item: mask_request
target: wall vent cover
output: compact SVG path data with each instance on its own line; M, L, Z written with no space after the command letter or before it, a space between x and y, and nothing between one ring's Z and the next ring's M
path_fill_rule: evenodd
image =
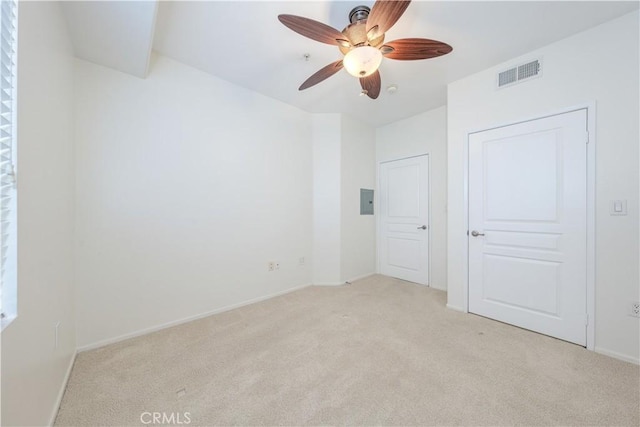
M527 79L540 76L542 69L540 60L536 60L523 64L519 65L498 73L497 78L497 87L500 88L507 86L509 86Z

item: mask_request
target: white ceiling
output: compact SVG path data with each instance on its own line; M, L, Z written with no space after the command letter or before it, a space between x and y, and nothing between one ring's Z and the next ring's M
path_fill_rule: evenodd
M587 1L497 2L471 1L414 1L386 37L387 42L398 38L419 37L439 40L452 45L454 52L443 57L420 61L397 61L385 59L380 69L383 89L377 101L359 96L360 88L357 79L342 71L320 84L301 92L296 89L304 80L320 68L340 58L339 48L310 40L284 27L277 19L278 14L285 13L303 16L323 22L341 30L348 22L348 12L361 3L372 7L373 1L235 1L166 1L156 2L76 2L66 5L65 10L77 56L95 62L138 75L142 61L146 66L149 52L141 52L153 42L153 48L159 53L241 86L296 106L309 112L346 113L375 125L385 124L446 104L446 84L622 15L638 8L638 2ZM398 91L392 95L384 89L392 84L398 84ZM149 35L149 29L155 19L155 35ZM304 61L304 53L310 54L310 60Z
M69 32L74 48L76 57L100 64L140 77L146 77L153 38L157 6L155 1L70 1L62 3L63 11L66 17Z

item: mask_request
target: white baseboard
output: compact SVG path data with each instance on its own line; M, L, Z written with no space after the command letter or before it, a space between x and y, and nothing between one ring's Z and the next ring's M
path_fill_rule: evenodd
M468 312L464 309L460 307L454 306L450 304L446 304L446 308L456 311L465 313Z
M640 365L640 359L627 355L623 354L596 346L594 350L597 353L605 355L613 358L638 365Z
M350 283L359 280L378 274L374 272L370 273L369 273L351 278L347 280L344 282L323 282L313 283L313 286L341 286L348 282Z
M640 359L624 354L603 348L599 347L595 347L594 351L597 353L614 358L620 360L638 365L640 365ZM448 304L445 306L449 309L460 312L467 312L467 311L459 307Z
M67 369L64 379L57 397L55 407L54 405L53 411L48 424L49 426L53 426L55 421L69 380L77 355L77 351L74 351Z
M100 341L78 347L78 352L82 352L92 350L122 341L140 336L189 322L252 304L283 295L311 286L310 283L299 286L275 293L259 297L223 307L210 311L154 326Z
M377 274L374 272L370 272L372 273L369 273L351 278L346 281L347 282L352 282L370 277Z

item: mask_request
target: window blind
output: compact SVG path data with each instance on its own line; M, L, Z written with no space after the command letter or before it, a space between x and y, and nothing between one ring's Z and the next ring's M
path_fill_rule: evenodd
M6 298L16 294L9 289L16 284L8 282L15 281L16 223L15 207L16 195L15 154L16 118L16 110L15 106L16 96L16 26L17 4L15 0L2 0L0 10L0 203L0 235L1 239L0 266L0 299L2 318L7 314L7 306L12 305Z

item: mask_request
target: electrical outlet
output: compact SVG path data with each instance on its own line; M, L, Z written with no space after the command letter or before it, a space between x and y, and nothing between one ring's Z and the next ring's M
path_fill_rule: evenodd
M274 271L276 268L276 263L274 262L268 262L268 271Z
M632 302L630 306L630 316L637 317L639 317L640 319L640 302Z
M280 263L278 262L274 262L275 266L275 270L279 270L280 268Z

